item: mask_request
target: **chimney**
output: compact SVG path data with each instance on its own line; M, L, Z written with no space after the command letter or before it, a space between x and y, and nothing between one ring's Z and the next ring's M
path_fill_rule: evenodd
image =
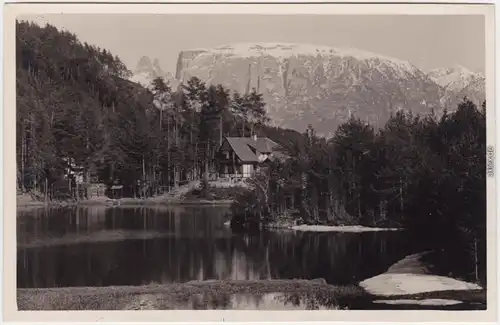
M258 135L254 134L253 133L252 138L254 141L257 141L257 136Z

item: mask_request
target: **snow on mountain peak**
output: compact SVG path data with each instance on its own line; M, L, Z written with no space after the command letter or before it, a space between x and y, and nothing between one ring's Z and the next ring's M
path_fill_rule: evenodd
M431 79L439 85L443 87L451 90L455 90L462 89L466 87L473 82L484 78L480 73L473 72L466 68L458 64L448 68L440 68L433 70L428 74Z
M271 56L279 58L286 58L304 56L313 56L351 58L363 61L369 61L376 64L381 61L403 72L414 74L419 70L409 62L391 57L351 48L342 48L319 45L299 43L280 43L258 42L256 43L236 43L223 45L208 49L197 49L188 50L188 52L199 52L198 56L203 56L216 54L234 57L235 56L246 58L250 57Z

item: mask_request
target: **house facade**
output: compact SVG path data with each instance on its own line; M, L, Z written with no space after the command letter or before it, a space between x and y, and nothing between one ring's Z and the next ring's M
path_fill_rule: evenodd
M262 138L255 136L251 137L226 137L223 141L219 149L216 159L217 159L218 173L220 178L249 178L256 170L267 162L282 156L282 154L276 151L278 144L266 137Z

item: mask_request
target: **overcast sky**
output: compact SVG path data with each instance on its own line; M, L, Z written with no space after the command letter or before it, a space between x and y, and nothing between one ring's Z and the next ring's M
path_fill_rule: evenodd
M184 49L210 47L238 42L291 42L355 48L407 60L425 71L440 67L447 67L459 64L473 71L484 73L485 59L485 29L483 16L421 16L393 15L389 16L361 15L308 15L282 16L260 15L205 15L87 14L57 14L59 15L27 16L18 18L36 21L43 25L48 23L75 33L83 41L108 49L123 60L129 69L133 70L141 57L145 55L159 59L162 67L166 71L174 72L178 53Z

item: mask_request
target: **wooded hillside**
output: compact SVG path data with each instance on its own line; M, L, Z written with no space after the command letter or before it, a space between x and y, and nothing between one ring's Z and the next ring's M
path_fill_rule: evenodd
M54 195L72 195L77 182L64 180L70 166L82 169L83 183L98 182L124 185L129 195L154 195L162 188L174 186L182 180L197 179L206 168L213 169L213 156L222 136L250 135L252 131L279 141L301 137L298 132L265 126L266 118L262 96L254 91L247 94L232 93L220 86L207 86L194 77L183 88L173 89L161 79L155 80L151 91L127 80L130 73L120 59L106 50L81 42L72 34L48 25L44 28L29 22L18 22L16 26L17 76L17 148L18 187L24 191L35 189L39 192Z

